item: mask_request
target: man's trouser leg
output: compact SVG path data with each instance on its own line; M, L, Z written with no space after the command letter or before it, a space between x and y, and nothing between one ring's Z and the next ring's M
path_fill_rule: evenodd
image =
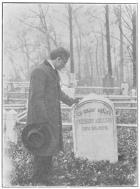
M33 175L32 179L37 182L47 182L47 177L51 175L52 173L52 156L36 156L34 157L33 166Z

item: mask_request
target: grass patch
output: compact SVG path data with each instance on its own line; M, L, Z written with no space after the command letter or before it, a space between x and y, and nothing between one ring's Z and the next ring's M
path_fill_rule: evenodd
M73 151L73 142L72 131L67 128L63 129L64 147L65 150L64 153L60 152L58 156L53 158L54 164L52 179L55 186L132 186L137 185L137 163L136 159L137 155L137 128L125 128L119 127L121 128L117 128L118 142L118 150L119 154L124 154L127 158L114 164L109 163L109 161L99 161L97 162L85 160L79 158L75 158ZM22 128L22 125L19 129L19 133L18 146L10 142L7 143L7 147L5 151L6 156L10 159L12 165L12 169L10 175L10 181L12 186L30 186L33 184L29 182L32 172L32 164L33 156L26 153L22 151L21 146L20 136Z

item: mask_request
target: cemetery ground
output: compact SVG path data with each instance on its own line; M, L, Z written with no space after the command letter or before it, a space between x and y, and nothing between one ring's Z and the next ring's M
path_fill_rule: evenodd
M123 127L117 127L118 145L118 153L124 155L118 162L113 164L108 161L101 161L95 162L93 161L83 160L79 158L75 158L73 150L73 137L71 128L66 127L63 129L64 147L64 153L60 152L58 156L53 159L54 163L52 179L52 186L132 186L137 185L137 128ZM32 162L33 156L26 153L21 149L21 145L20 136L23 125L19 125L19 137L17 146L13 143L9 142L8 143L5 153L10 158L12 165L12 169L10 173L10 181L12 186L32 186L32 183L29 182L29 178L31 177L32 169Z

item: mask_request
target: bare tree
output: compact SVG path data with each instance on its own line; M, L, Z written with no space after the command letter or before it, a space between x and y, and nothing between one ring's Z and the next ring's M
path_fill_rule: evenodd
M70 49L70 55L71 53L70 60L70 72L72 73L76 72L73 70L75 70L74 65L74 57L73 48L74 50L73 43L73 26L74 28L73 23L73 16L76 11L82 7L83 6L79 6L76 8L74 10L71 4L66 4L68 5L65 5L68 15L63 14L59 11L55 11L58 12L66 18L69 24L68 24L61 20L57 19L57 20L65 25L69 28L69 33Z
M98 43L98 39L95 33L96 43L96 67L98 80L98 84L100 87L100 81L99 74L98 61L98 45L99 47Z
M124 78L124 67L123 63L124 65L123 61L124 63L123 52L123 45L124 47L123 40L123 36L122 32L123 34L122 19L122 6L120 5L117 6L119 7L114 7L114 12L117 18L117 21L120 32L120 84L123 82Z
M62 5L61 13L54 5L46 4L40 4L34 5L35 9L26 9L27 11L23 14L19 14L19 16L15 16L16 20L20 21L19 33L16 33L15 38L15 42L9 48L9 53L11 48L12 52L17 52L12 54L15 56L12 56L15 68L16 68L25 74L28 79L27 69L30 73L30 70L44 59L49 53L51 49L59 45L63 39L66 45L70 46L71 56L70 71L75 73L78 69L78 79L82 81L84 74L89 85L100 85L102 80L101 78L108 68L108 72L111 75L115 74L115 78L119 86L119 79L122 81L127 72L122 72L128 67L129 72L131 72L129 68L133 63L133 75L134 85L136 85L137 56L136 45L137 19L136 14L137 16L136 5L135 7L135 11L132 5L101 5L97 7L95 4L93 7L85 6L81 11L77 11L84 5L69 4L67 3ZM25 35L22 29L33 30ZM66 34L62 40L64 29L66 29ZM119 29L119 35L114 29ZM83 64L87 64L85 68ZM15 33L16 29L12 32ZM60 14L56 14L57 11ZM67 36L68 40L65 40ZM104 45L106 41L107 45ZM9 59L11 63L13 62ZM59 28L57 29L58 24ZM120 74L121 80L119 77ZM132 72L131 76L132 79Z
M133 28L132 33L133 43L132 47L133 53L132 51L133 57L133 87L136 87L137 85L137 21L136 8L134 5L133 8L132 18Z
M105 36L101 35L102 47L102 61L103 71L105 74L105 52L104 41L104 37ZM103 35L103 28L101 24L101 32Z
M12 52L13 51L11 51L7 48L6 47L5 54L7 54L9 61L10 61L14 71L13 76L11 71L10 75L11 74L12 75L12 79L16 81L21 81L21 78L19 70L16 65L14 58L14 56Z
M132 61L133 65L133 86L136 87L137 83L137 79L136 81L137 75L137 38L137 18L136 5L125 5L122 12L122 5L119 5L119 9L118 7L115 7L115 14L118 20L118 24L120 31L120 60L121 80L122 82L123 77L123 73L122 73L124 62L124 46L124 38L127 44L126 46L128 54L129 54L129 59ZM123 26L125 28L126 32L124 32L123 28L122 30ZM126 34L127 31L127 36ZM127 66L128 68L128 65Z
M77 16L74 12L74 19L76 24L78 28L78 35L74 35L76 42L77 53L78 61L78 78L80 82L81 79L81 57L82 53L81 55L82 51L82 36L80 26L78 22Z
M109 23L109 5L106 5L105 8L106 13L105 11L106 23L106 36L107 50L107 56L108 68L108 72L112 77L112 66L111 59L110 44L110 38Z
M44 11L41 5L38 5L39 11L35 11L30 9L28 13L22 14L18 16L14 17L17 21L18 19L16 26L11 24L10 28L9 28L12 33L14 37L14 43L10 44L8 40L6 38L5 43L7 43L7 52L8 50L7 56L11 58L9 59L11 63L14 67L13 66L14 71L17 67L18 68L27 81L30 77L30 73L34 67L38 65L42 59L46 58L46 53L48 49L48 55L51 50L51 45L56 46L57 46L58 42L57 38L57 34L52 24L47 22L47 16L49 8L49 6L48 5L46 10ZM12 58L10 52L13 52ZM45 57L44 55L45 52Z
M78 62L78 79L81 80L81 37L79 36L80 37L76 36L75 35L76 43L77 50Z
M95 49L95 61L96 70L95 74L97 79L97 84L100 86L101 83L100 83L102 76L102 74L105 74L105 50L104 41L104 37L106 37L105 33L104 35L104 30L105 22L102 18L101 20L100 16L103 12L104 13L103 9L99 9L98 11L94 9L89 9L91 10L87 10L87 14L89 17L88 21L90 25L91 29L92 41L93 48ZM102 54L103 55L99 57L98 51L100 50ZM102 65L100 62L100 65L98 60L99 58L101 63L102 62ZM97 29L96 29L95 25L98 25ZM99 45L100 44L102 45ZM102 60L101 59L102 57Z
M72 7L69 3L68 5L68 9L69 19L69 24L70 38L70 55L71 53L70 60L71 63L70 66L71 73L74 73L74 66L73 51L73 31L72 27L73 29L72 20L73 20L72 15Z
M46 49L48 50L48 54L49 56L52 47L51 47L52 45L56 47L58 46L57 38L57 34L54 29L52 22L49 21L48 17L49 5L48 5L43 9L41 4L38 4L39 12L35 11L31 9L30 8L30 12L35 16L26 16L25 14L23 18L17 18L18 20L27 26L32 28L36 30L42 34L45 38ZM39 22L38 24L36 20L40 21ZM35 19L35 23L34 21ZM44 10L45 9L45 12Z

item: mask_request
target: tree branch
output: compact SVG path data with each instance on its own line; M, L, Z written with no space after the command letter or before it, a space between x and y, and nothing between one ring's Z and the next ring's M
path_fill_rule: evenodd
M125 7L127 11L129 19L130 17L131 23L133 19L132 18L132 12L131 7L131 5L129 10L129 8L126 4ZM126 15L126 14L125 13L125 15Z
M119 41L121 41L119 39L111 35L109 36L111 37ZM106 35L100 32L95 32L98 33L104 36L105 38L106 36ZM127 47L129 46L127 44L123 42L123 44ZM131 52L132 52L132 51L131 50Z
M68 19L69 19L69 17L56 10L53 11L56 12L62 15Z
M81 6L77 8L74 10L73 10L72 14L73 14L79 9L83 7L83 5L81 5Z
M68 27L69 27L69 25L62 21L57 18L53 17L51 17L51 18L56 20L62 23Z
M39 27L32 25L34 23L31 23L29 24L20 19L15 17L18 21L19 21L32 28L36 29L40 31L44 34L45 34L45 31L41 30Z

